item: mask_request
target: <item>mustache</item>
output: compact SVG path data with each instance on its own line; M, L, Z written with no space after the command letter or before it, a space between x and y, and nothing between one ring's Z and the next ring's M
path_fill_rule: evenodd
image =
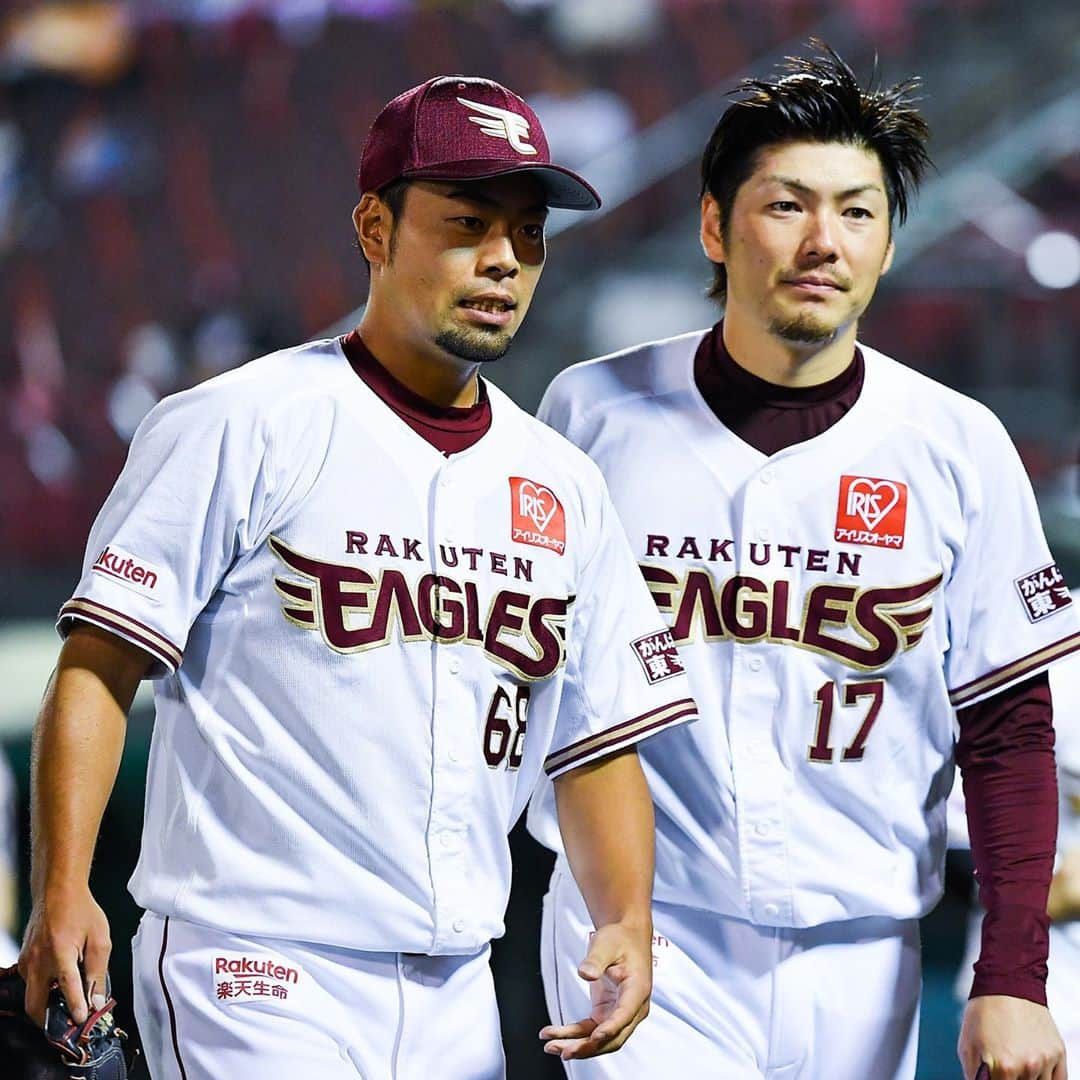
M852 286L852 279L843 275L838 275L830 271L819 268L793 268L782 272L780 276L781 281L788 283L808 278L816 279L829 284L843 291L849 291Z

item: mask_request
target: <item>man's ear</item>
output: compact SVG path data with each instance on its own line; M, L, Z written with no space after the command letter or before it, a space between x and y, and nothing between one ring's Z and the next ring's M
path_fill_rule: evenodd
M723 235L720 208L716 198L707 192L701 199L700 242L706 256L711 262L721 264L725 262Z
M881 275L886 274L892 266L895 253L895 246L894 241L890 238L886 251L881 270Z
M392 219L391 211L375 192L365 192L354 209L352 217L358 243L364 255L371 267L384 266L389 262Z

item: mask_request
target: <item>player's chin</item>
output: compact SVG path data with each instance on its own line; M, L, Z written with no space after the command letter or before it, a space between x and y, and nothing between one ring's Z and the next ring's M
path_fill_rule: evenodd
M785 341L796 344L815 345L827 343L835 337L839 328L838 320L821 318L812 312L801 311L779 315L772 320L770 328L775 335Z
M503 358L511 345L516 327L468 326L455 325L443 329L435 338L435 343L446 352L460 359L475 363L491 362Z

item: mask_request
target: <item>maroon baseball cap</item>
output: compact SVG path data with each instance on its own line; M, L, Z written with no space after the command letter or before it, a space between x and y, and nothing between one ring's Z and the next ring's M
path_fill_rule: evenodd
M376 191L397 179L470 180L528 171L544 185L548 206L576 210L597 209L601 203L597 192L581 177L566 167L551 163L547 141L538 117L525 101L498 83L482 78L455 75L435 77L391 100L375 119L362 151L358 180L361 192Z

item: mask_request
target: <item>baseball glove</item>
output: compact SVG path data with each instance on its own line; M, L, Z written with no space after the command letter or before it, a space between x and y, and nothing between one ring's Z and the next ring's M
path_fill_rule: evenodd
M77 1024L72 1017L58 985L54 983L48 998L44 1031L38 1029L24 1012L25 984L15 966L0 970L0 1016L6 1029L5 1039L12 1044L17 1042L29 1070L41 1062L42 1051L60 1066L55 1075L74 1080L127 1080L127 1068L122 1044L127 1035L116 1026L112 1013L116 1003L110 996L103 1008L93 1011L83 1023Z

